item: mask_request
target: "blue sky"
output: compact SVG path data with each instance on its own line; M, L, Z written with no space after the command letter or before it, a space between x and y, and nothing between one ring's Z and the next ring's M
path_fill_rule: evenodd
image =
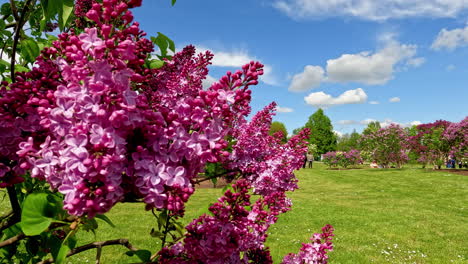
M335 130L342 133L350 132L354 129L361 131L369 120L376 120L386 123L395 122L406 125L430 122L440 119L459 121L468 114L468 2L460 0L353 0L270 0L204 1L180 0L171 8L170 0L145 0L140 8L134 9L135 19L149 35L156 35L159 30L174 40L178 49L188 44L193 44L201 50L210 49L215 55L207 82L220 78L226 71L233 70L252 59L258 60L267 66L266 74L259 85L253 88L253 109L255 113L272 101L276 101L280 107L275 119L284 123L290 132L295 128L301 127L318 107L323 107L333 123Z

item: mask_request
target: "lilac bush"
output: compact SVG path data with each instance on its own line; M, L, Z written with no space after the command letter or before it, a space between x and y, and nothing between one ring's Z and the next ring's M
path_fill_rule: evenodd
M0 93L0 187L9 187L31 178L47 182L54 196L63 198L63 208L70 217L58 209L56 215L60 230L66 236L60 236L62 247L75 247L74 243L66 244L66 240L75 235L75 228L63 228L64 221L72 221L74 225L82 225L107 212L117 203L131 196L144 202L147 210L152 210L158 219L165 219L166 224L160 229L163 248L155 253L148 261L163 263L272 263L268 248L264 247L268 228L276 222L278 215L291 209L291 203L285 192L297 189L297 180L293 172L302 166L309 131L305 129L285 143L268 133L276 104L272 103L254 116L249 123L246 118L250 112L251 86L258 84L258 78L263 72L263 65L258 62L250 62L234 73L229 72L205 91L201 86L213 55L209 52L197 54L194 46L187 46L171 57L163 50L157 60L149 56L154 50L154 43L164 42L171 49L171 41L162 35L152 41L146 38L129 9L141 5L141 0L117 0L77 1L75 12L75 28L60 34L51 47L44 48L31 71L18 73L12 82L2 82ZM196 178L205 171L206 167L215 164L223 169L212 178L224 177L235 184L210 209L211 215L203 215L192 221L178 237L169 242L166 238L177 220L184 215L185 204L194 192ZM322 235L314 235L312 244L305 244L299 254L285 258L285 263L327 263L327 250L332 250L331 239L333 229L327 225ZM39 225L34 231L23 230L26 235L18 234L19 239L28 239L43 232L53 232Z
M449 121L439 120L433 123L421 124L415 128L416 134L409 137L409 141L411 150L418 155L418 162L422 163L423 165L430 164L434 166L434 168L440 167L448 156L450 151L450 144L447 139L443 136L446 130L451 124Z
M394 124L392 124L387 127L379 129L379 130L363 136L361 139L361 145L363 146L363 150L370 152L370 156L373 161L385 168L392 166L400 167L409 160L407 153L409 152L409 142L407 133L401 126Z
M464 118L464 119L457 123L451 123L443 133L443 137L447 140L450 147L450 154L459 159L460 160L468 160L468 116Z
M350 166L355 166L362 163L362 160L360 155L360 151L353 149L351 150L346 152L342 151L338 151L330 152L324 154L323 161L327 166L332 167L337 167L346 168Z

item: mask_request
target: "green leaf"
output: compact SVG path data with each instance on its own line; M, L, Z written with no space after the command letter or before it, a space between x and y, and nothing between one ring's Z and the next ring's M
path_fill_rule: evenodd
M60 28L62 28L62 30L69 21L73 12L74 5L74 1L72 0L62 0L63 2L62 6L61 19L61 23Z
M40 50L38 44L32 39L26 39L21 42L21 54L26 61L31 63L35 61L36 57L39 56L40 52Z
M54 35L49 34L45 34L48 40L52 42L53 41L58 40L58 37Z
M0 72L5 72L7 68L8 70L10 66L10 63L2 59L0 59Z
M164 235L162 232L154 230L154 229L153 227L150 233L151 236L153 237L162 238Z
M42 9L43 11L43 17L40 23L40 30L43 31L47 22L51 22L49 21L54 18L58 14L61 9L62 11L63 0L40 0ZM59 14L59 21L62 17L61 14L60 16Z
M150 262L151 260L151 252L148 250L139 250L135 251L127 251L125 254L130 257L135 255L143 262Z
M167 210L163 210L159 215L157 219L158 223L158 229L161 230L165 225L167 220L168 214L167 215Z
M95 218L91 219L87 218L89 219L83 220L83 230L87 231L91 231L96 229L98 228L98 224L96 220L94 219Z
M160 68L164 65L164 61L159 60L155 59L154 59L149 62L149 68L152 69L156 69Z
M95 217L104 221L112 227L114 228L116 227L112 222L106 215L101 215L99 214L95 216Z
M29 69L28 68L21 65L15 64L15 72L28 72L31 70Z
M177 0L172 0L172 6L174 6Z
M65 261L68 251L69 253L70 249L68 245L64 243L63 242L59 250L57 255L54 258L54 263L59 264L65 263L63 262Z
M61 213L63 207L62 203L58 198L51 194L43 193L33 193L27 196L23 204L21 227L24 234L28 236L33 236L38 235L47 229L59 213Z
M4 16L8 16L12 14L10 3L5 3L1 6L0 10L0 14Z
M161 56L164 58L165 57L167 57L167 53L168 47L171 51L175 52L175 45L173 41L165 35L159 32L157 37L151 37L151 41L158 46L161 52Z
M231 183L229 183L221 190L221 194L222 192L223 194L228 190L234 191L234 190Z
M1 20L0 21L0 31L3 31L5 29L6 25L5 21L3 19Z

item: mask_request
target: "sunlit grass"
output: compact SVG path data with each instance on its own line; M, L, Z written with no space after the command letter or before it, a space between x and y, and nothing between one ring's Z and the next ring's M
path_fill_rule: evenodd
M335 251L330 254L332 263L466 263L468 255L468 177L442 172L436 172L413 168L403 169L388 169L326 170L322 167L298 171L297 175L300 180L300 189L292 194L293 210L284 215L272 230L268 244L271 248L275 260L279 261L284 254L296 251L301 242L306 242L310 233L316 231L329 222L335 227Z

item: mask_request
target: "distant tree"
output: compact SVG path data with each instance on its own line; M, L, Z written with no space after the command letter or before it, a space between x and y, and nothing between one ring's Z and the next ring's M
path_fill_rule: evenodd
M381 127L380 122L376 121L373 121L369 123L362 133L364 135L368 135L374 132L378 132L377 131L382 128Z
M346 133L340 136L337 136L337 151L347 151L348 149L348 145L350 137L350 134Z
M311 130L311 134L309 138L309 143L317 145L317 150L316 155L327 153L327 152L336 150L337 140L335 133L333 132L333 128L332 124L330 120L324 113L322 109L318 109L315 113L310 116L308 122L304 125Z
M360 149L359 138L360 140L361 135L354 130L352 130L354 131L350 134L347 133L337 138L337 150L342 151L349 151L353 149Z
M288 142L287 141L287 130L285 126L282 122L277 121L273 121L270 127L269 134L272 135L278 132L281 132L282 134L281 141L284 143Z

